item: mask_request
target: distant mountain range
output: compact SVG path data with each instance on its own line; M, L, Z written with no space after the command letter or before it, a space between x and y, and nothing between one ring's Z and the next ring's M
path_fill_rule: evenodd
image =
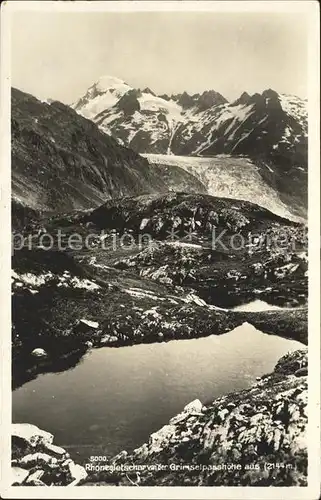
M276 193L282 205L288 207L290 212L297 216L305 217L307 204L307 147L308 141L307 118L307 102L299 97L281 94L269 89L260 94L249 95L245 92L235 102L229 102L219 93L209 89L200 94L190 95L186 92L169 96L163 95L158 96L150 89L137 90L118 78L106 76L101 78L88 89L84 96L71 105L77 112L96 123L102 131L114 137L119 143L131 148L141 154L167 154L169 160L164 163L173 167L177 164L173 155L179 156L216 157L223 154L232 157L230 164L234 168L233 158L245 157L254 165L263 184ZM213 178L212 170L205 175L203 168L201 176L199 171L188 169L208 188L208 178ZM215 185L215 191L207 191L213 195L220 195L220 189ZM153 162L161 165L161 157ZM271 204L265 206L272 209Z
M110 77L101 77L78 102L70 106L51 100L43 102L17 89L12 89L12 190L18 221L29 212L21 208L59 212L97 207L108 199L172 191L201 193L252 201L284 217L306 217L307 203L307 125L306 102L296 97L280 95L271 90L251 96L245 93L235 102L230 103L219 93L211 90L189 96L185 91L181 94L156 96L148 87L143 90L134 89L121 80Z
M190 95L186 92L169 96L165 94L158 96L148 88L142 90L133 88L123 81L117 78L107 76L101 78L88 89L84 96L71 106L78 112L97 123L102 130L140 153L172 153L178 155L209 155L221 153L238 154L251 154L270 153L274 156L289 156L298 155L298 167L304 162L307 139L307 116L306 101L294 96L279 94L271 89L251 96L245 92L235 101L230 103L219 93L209 89L200 94Z

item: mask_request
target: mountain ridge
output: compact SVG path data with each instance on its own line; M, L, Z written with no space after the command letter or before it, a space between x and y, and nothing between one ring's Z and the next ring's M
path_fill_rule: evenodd
M229 155L236 158L247 157L255 165L264 184L277 193L281 203L289 208L290 212L296 216L306 218L307 212L308 125L307 116L307 101L295 96L278 93L269 88L260 93L250 94L244 91L238 99L231 102L214 90L208 90L201 93L190 95L186 92L170 95L165 94L158 96L150 89L146 87L143 91L134 88L119 79L103 77L90 88L85 95L73 105L73 109L95 122L103 132L114 137L118 142L131 148L141 154L195 157L215 157L219 155Z
M11 119L12 141L12 195L16 203L14 207L16 214L24 212L21 207L25 206L35 210L59 211L92 208L100 205L110 198L153 192L167 192L174 185L184 189L204 192L205 188L195 177L179 168L169 170L165 167L152 165L144 158L132 150L121 145L113 138L105 134L91 121L77 114L72 108L57 101L45 102L38 99L17 89L12 89L12 108Z
M76 111L98 123L101 129L141 153L165 153L169 151L175 154L206 154L207 149L215 143L215 138L210 137L216 127L210 126L219 120L219 125L227 122L226 127L232 130L229 121L234 120L239 127L254 110L260 115L261 125L264 121L263 111L274 114L278 112L277 118L282 118L281 122L284 127L278 141L269 146L279 148L279 142L298 142L298 137L306 138L307 134L307 125L306 100L293 96L278 93L271 89L251 95L244 91L238 99L230 102L219 93L213 90L206 90L202 93L190 94L185 91L181 93L169 95L163 94L159 96L148 87L141 91L114 77L102 77L93 84L81 98L70 106ZM120 107L119 103L126 95L128 99L131 95L132 106L129 112ZM133 138L138 134L141 127L149 136L149 142ZM121 127L121 121L125 120L126 124ZM244 109L258 107L258 110ZM290 130L291 123L295 130ZM181 129L177 135L177 128ZM300 122L298 127L295 121ZM231 152L226 150L218 152Z

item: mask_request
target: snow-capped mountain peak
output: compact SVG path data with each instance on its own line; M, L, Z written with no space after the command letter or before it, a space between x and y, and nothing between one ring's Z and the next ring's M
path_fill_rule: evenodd
M99 78L87 91L85 95L72 105L73 108L86 118L93 119L103 111L115 105L123 95L133 88L120 79L112 76L105 75Z
M97 90L101 91L102 92L107 91L111 89L116 88L118 87L123 88L124 86L129 87L127 83L123 80L119 78L113 76L107 75L102 75L94 85L96 86Z
M279 98L281 106L284 112L298 122L302 124L304 132L307 137L307 126L308 122L307 109L307 99L302 99L294 95L284 94L279 94Z
M186 92L170 95L157 95L147 86L144 90L136 89L121 79L107 75L100 78L73 107L78 113L94 121L104 132L113 136L122 144L130 147L140 153L154 153L184 155L201 155L206 156L218 154L245 154L250 156L287 158L286 162L292 163L295 157L298 168L305 168L304 152L307 147L307 102L295 96L278 93L270 88L252 95L245 92L231 104L219 93L213 90L206 90L201 93L191 95Z

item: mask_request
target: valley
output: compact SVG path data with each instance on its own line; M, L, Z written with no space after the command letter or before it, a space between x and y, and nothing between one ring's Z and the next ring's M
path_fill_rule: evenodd
M290 462L294 467L278 477L278 485L304 485L306 476L305 411L307 364L308 269L306 207L306 122L302 103L277 96L271 90L259 97L242 95L239 102L228 103L223 96L211 90L199 95L154 96L150 89L135 91L124 82L108 77L91 87L83 98L71 107L56 101L43 102L17 89L12 89L12 324L13 448L14 485L136 485L138 476L85 470L90 455L104 455L108 464L203 464L202 472L184 472L142 473L138 480L145 485L273 484L273 473L244 471L237 475L212 473L216 460L248 463L246 455L260 463L272 457ZM264 139L264 145L256 135L259 121ZM256 147L246 141L252 134ZM285 126L292 127L284 140ZM277 131L271 124L283 122ZM53 434L59 446L52 445Z

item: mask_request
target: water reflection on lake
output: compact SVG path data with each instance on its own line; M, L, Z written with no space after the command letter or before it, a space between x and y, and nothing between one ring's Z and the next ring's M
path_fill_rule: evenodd
M92 454L114 455L123 449L132 450L147 440L150 434L165 424L189 402L197 398L204 403L229 392L247 388L260 376L272 370L281 356L302 347L301 343L263 334L247 323L224 335L187 340L175 340L170 342L115 348L104 347L87 352L76 367L64 372L42 374L13 392L13 421L32 423L54 434L56 443L68 449L74 459L85 460Z

